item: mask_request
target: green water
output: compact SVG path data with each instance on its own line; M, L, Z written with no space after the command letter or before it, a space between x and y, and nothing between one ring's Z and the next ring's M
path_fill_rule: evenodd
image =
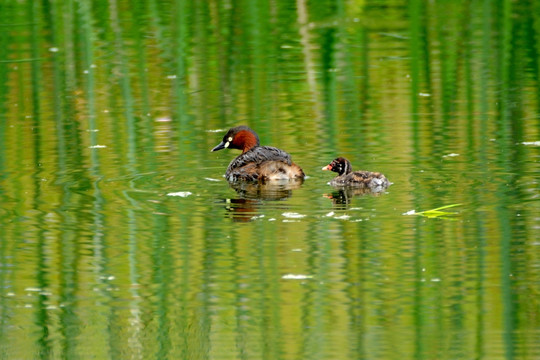
M222 0L189 1L65 0L4 0L0 4L0 359L539 359L540 353L540 6L539 0L502 1ZM297 188L231 187L222 176L235 151L210 152L229 127L245 123L257 131L263 144L286 149L309 177ZM354 168L383 172L394 184L384 193L376 195L341 192L327 184L333 175L320 169L338 155L348 157ZM418 213L455 203L442 214Z

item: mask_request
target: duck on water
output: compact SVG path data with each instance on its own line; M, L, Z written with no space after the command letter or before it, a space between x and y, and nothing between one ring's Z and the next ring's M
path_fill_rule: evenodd
M231 161L226 171L225 176L228 181L255 181L262 182L278 180L303 180L305 175L302 169L292 161L291 156L286 152L275 147L267 146L260 146L260 141L258 135L250 128L246 126L238 126L229 129L220 143L210 151L218 151L226 148L242 150L241 154Z
M324 170L329 170L337 173L338 174L335 178L331 180L329 184L336 187L351 187L363 189L369 189L374 192L382 191L387 188L391 184L387 178L382 174L378 172L362 171L352 171L352 166L349 160L342 157L338 157L329 164L321 169Z

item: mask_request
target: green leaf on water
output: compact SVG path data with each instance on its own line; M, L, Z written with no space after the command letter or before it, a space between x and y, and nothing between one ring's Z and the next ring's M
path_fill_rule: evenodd
M443 218L455 216L459 214L460 213L454 212L442 211L442 210L462 205L463 204L457 203L459 204L453 204L447 205L433 209L419 212L414 211L410 211L404 214L405 215L417 215L424 216L430 218Z

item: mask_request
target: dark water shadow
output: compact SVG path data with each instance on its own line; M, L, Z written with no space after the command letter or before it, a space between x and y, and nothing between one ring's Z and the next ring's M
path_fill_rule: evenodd
M303 180L291 180L289 181L253 182L245 182L241 181L233 182L229 182L230 187L236 191L238 197L233 199L226 199L227 204L226 207L227 215L231 216L234 221L243 222L251 221L257 217L259 210L266 202L270 201L274 202L286 200L292 196L294 190L298 189L303 185Z
M380 196L386 193L387 189L386 187L378 187L373 189L367 188L343 187L334 187L335 191L323 195L325 197L331 200L333 204L336 209L345 210L349 208L351 202L354 197L369 196Z

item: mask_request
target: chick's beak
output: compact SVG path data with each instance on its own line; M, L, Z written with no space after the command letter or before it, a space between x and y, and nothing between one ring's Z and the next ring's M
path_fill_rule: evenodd
M332 168L330 164L324 167L322 167L322 170L332 170Z

